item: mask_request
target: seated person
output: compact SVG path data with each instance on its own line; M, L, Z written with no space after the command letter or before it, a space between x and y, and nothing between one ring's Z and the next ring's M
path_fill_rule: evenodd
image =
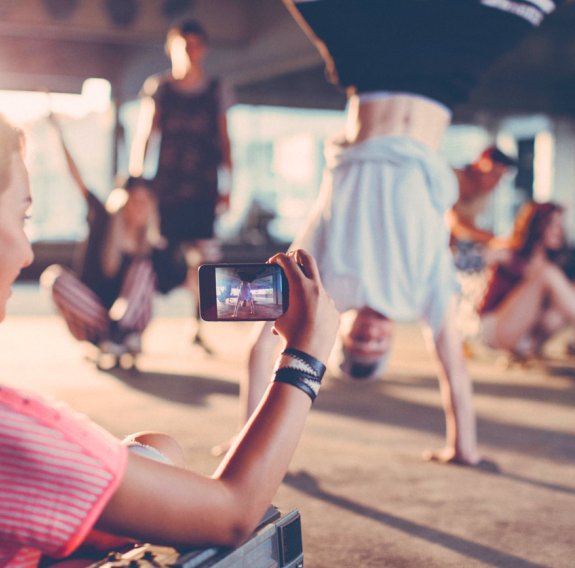
M275 375L255 413L213 475L206 476L178 466L183 455L176 444L160 434L149 433L132 439L138 451L131 452L109 433L67 407L12 388L0 387L0 566L37 566L42 556L67 557L85 540L93 527L106 533L157 544L214 545L236 546L249 537L271 501L284 476L303 429L305 418L317 393L339 322L339 314L322 286L315 260L302 249L270 258L284 269L290 286L289 310L275 322L275 332L285 340L286 347L278 362ZM28 176L22 156L23 135L0 116L0 320L4 319L11 288L21 270L32 263L33 255L24 227L31 201Z
M131 177L120 187L111 192L105 204L87 187L65 143L60 127L53 115L51 120L55 127L72 177L87 205L88 236L84 245L78 268L74 271L55 265L48 268L40 280L50 289L57 309L64 318L74 338L97 345L102 352L120 356L126 352L136 354L141 351L141 336L151 319L156 277L152 258L153 250L163 245L159 230L159 220L155 196L147 179Z
M568 278L558 262L559 254L565 246L564 219L564 209L560 204L528 202L517 216L511 241L511 254L492 268L484 296L479 307L483 341L492 348L507 350L522 358L527 356L540 354L546 341L565 326L575 324L575 286Z
M492 232L477 226L477 218L485 209L489 198L509 169L516 165L516 161L495 146L488 146L476 160L463 168L454 170L457 178L459 193L457 200L446 214L451 234L451 246L454 251L456 265L459 270L470 272L483 269L487 265L498 261L501 249L497 246Z

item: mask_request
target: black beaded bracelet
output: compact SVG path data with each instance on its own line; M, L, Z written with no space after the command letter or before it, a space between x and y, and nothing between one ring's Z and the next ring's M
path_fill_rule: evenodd
M314 357L300 350L292 348L287 348L280 354L283 355L289 356L303 363L304 367L306 371L315 375L321 380L326 370L326 366L320 361Z

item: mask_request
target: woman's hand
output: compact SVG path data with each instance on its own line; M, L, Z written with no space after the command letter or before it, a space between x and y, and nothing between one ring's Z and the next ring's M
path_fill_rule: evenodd
M286 254L280 253L270 258L268 262L280 265L283 269L287 277L289 288L289 303L288 310L274 324L273 332L282 336L286 342L286 347L298 349L320 360L325 362L329 356L339 327L339 313L336 309L333 301L323 287L315 259L305 251L299 249Z

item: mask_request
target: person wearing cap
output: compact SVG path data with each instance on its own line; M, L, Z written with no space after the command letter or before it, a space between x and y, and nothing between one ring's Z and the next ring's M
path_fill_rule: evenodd
M459 197L449 212L448 217L452 238L458 241L470 241L480 244L485 245L494 237L493 233L477 226L477 216L484 211L487 201L504 176L512 167L516 166L516 160L506 154L495 146L488 146L476 160L460 169L455 169L459 190Z
M445 215L458 198L456 175L439 153L444 132L450 123L453 107L464 101L485 71L543 21L562 2L488 2L481 0L430 2L411 0L372 2L312 0L284 0L287 7L323 57L330 80L347 93L347 118L344 133L326 144L326 169L320 194L305 229L293 244L313 251L326 286L341 312L350 312L356 323L347 330L371 330L364 336L378 338L378 348L369 350L369 365L357 346L364 338L358 331L352 349L346 348L344 361L348 376L364 379L381 375L390 342L391 322L422 320L430 333L439 364L439 378L446 423L446 442L443 448L425 453L426 458L442 462L472 465L480 463L471 383L456 322L457 281ZM268 326L263 328L251 352L249 380L241 398L247 402L247 417L259 402L275 343ZM350 335L344 328L341 343L344 347Z

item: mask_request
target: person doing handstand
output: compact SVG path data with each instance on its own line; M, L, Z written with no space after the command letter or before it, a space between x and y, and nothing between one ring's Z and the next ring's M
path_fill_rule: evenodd
M443 449L426 453L428 459L471 465L479 462L471 382L464 359L460 334L456 326L456 276L449 246L449 233L444 217L457 198L458 188L454 173L438 152L454 106L465 100L482 73L543 20L561 2L488 2L480 0L429 2L410 0L374 2L312 0L286 1L286 5L324 58L329 76L348 94L345 134L326 146L326 173L317 203L306 228L292 246L306 246L316 256L324 284L342 312L351 311L350 323L344 328L339 353L341 370L351 378L361 380L381 376L388 356L393 322L421 319L427 324L440 366L440 389L446 421L446 443ZM249 381L241 393L248 417L261 397L266 375L273 359L274 339L267 326L260 335L251 353Z
M250 283L246 281L241 281L239 292L234 311L233 317L237 317L240 305L249 307L249 312L252 316L255 312L255 305L252 291Z

